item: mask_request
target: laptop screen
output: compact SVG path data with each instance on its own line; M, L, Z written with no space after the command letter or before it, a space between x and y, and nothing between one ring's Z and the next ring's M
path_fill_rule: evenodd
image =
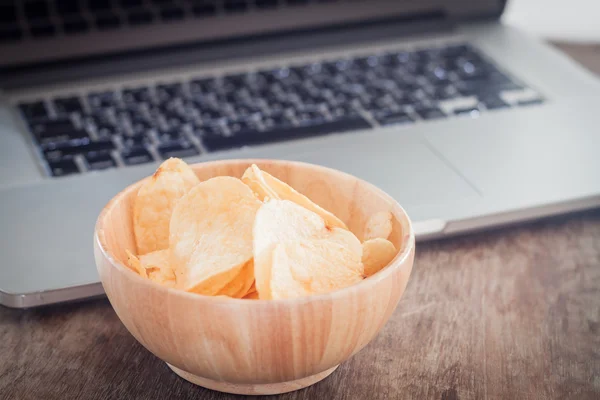
M255 0L1 0L0 8L0 67L22 65L151 48L210 41L285 31L340 25L365 21L375 21L380 18L402 17L427 18L433 15L455 18L497 14L502 8L500 0Z

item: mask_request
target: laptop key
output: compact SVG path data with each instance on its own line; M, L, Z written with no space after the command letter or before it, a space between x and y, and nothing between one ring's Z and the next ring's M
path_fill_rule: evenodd
M264 132L260 131L256 128L245 127L245 129L240 129L235 132L227 134L217 131L203 131L201 137L204 145L208 150L213 151L242 147L251 144L260 143Z
M538 105L543 103L543 100L539 98L534 98L536 99L522 100L517 103L520 106L525 106Z
M45 103L42 101L36 101L38 102L26 103L19 103L19 107L21 111L25 116L27 118L44 118L48 116L48 112Z
M337 121L326 122L316 125L298 126L278 127L276 126L266 131L251 130L240 132L233 136L207 136L203 137L204 144L209 150L214 151L252 145L289 140L324 135L332 133L339 133L372 128L371 125L361 117L357 116L335 120Z
M185 137L184 133L178 128L169 128L171 129L164 130L160 130L157 134L159 141L162 142L166 143L176 141Z
M256 0L256 7L259 8L273 8L277 7L278 0Z
M55 3L56 11L61 15L66 16L70 16L75 14L79 14L81 9L79 0L62 0Z
M90 170L102 170L114 167L117 165L113 157L109 151L101 151L99 152L90 152L85 154L84 157Z
M131 148L141 146L145 144L150 143L151 141L148 136L147 136L143 134L138 134L136 135L122 135L121 137L121 141L124 148Z
M523 87L511 81L507 82L494 83L486 79L473 79L475 80L464 81L455 83L456 87L460 93L467 96L472 95L483 95L494 94L508 90L519 90Z
M89 8L94 11L101 10L107 10L111 8L112 7L111 0L89 0Z
M111 91L103 91L105 92L91 93L88 96L88 103L92 109L97 108L104 108L116 106L117 100L115 93Z
M26 19L33 20L42 18L46 18L50 15L49 6L45 1L31 1L27 2L23 2L23 9Z
M64 98L56 98L53 100L55 111L59 114L66 114L74 112L82 112L83 108L79 98L75 97L66 97Z
M202 4L193 5L192 10L195 16L198 17L203 17L210 16L215 14L217 10L217 8L215 4L206 4L200 3Z
M135 8L139 7L143 5L143 0L120 0L120 3L123 8Z
M185 15L184 9L180 7L175 6L172 6L161 9L160 12L161 18L165 21L170 21L183 19Z
M224 136L224 126L220 125L208 124L201 124L203 125L195 126L193 133L193 135L200 139L204 137L211 136Z
M64 176L74 174L80 173L78 166L72 158L71 159L67 159L52 161L48 161L48 166L52 175L56 177Z
M30 31L33 37L48 37L56 35L56 27L52 23L48 21L49 22L36 23L35 25L30 27Z
M405 124L414 122L413 118L407 113L403 111L393 112L389 112L385 111L383 112L375 113L375 118L380 124L385 126L388 125L401 124Z
M466 107L464 108L458 108L453 111L455 115L460 115L469 116L473 118L477 118L480 114L480 110L476 107Z
M328 107L330 116L335 120L345 118L343 117L351 116L355 117L358 113L354 107L350 104L341 104Z
M58 159L67 156L92 152L113 150L115 146L112 140L108 139L104 139L96 141L92 141L88 138L84 138L82 139L75 139L62 142L54 143L44 146L43 147L44 153L46 157Z
M93 124L98 127L110 126L114 126L113 119L111 113L101 109L96 109L89 113L83 115L84 119L85 120Z
M95 21L96 25L99 30L105 30L114 29L120 26L121 23L118 15L110 12L108 12L98 16Z
M165 103L172 99L177 97L181 97L184 95L183 86L179 83L175 83L171 84L161 84L156 86L156 95L160 103Z
M157 150L160 155L165 159L172 157L177 157L182 158L194 156L199 154L199 151L190 143L186 141L182 140L167 142L157 146Z
M2 2L0 5L0 24L7 24L17 20L17 8L15 4L11 2Z
M152 125L147 121L143 119L139 118L132 118L131 121L131 128L134 135L138 135L140 134L142 135L152 129Z
M139 146L135 146L129 147L121 151L121 157L124 163L128 165L137 165L152 162L154 161L154 159L148 150L148 149L141 145Z
M21 39L23 36L23 30L19 25L15 24L9 24L5 26L0 25L0 43L7 41L15 41Z
M178 114L174 113L168 113L168 114L164 116L165 121L167 126L171 129L180 129L181 126L187 122L185 118Z
M433 99L436 100L446 100L454 98L459 97L460 95L458 91L454 86L450 85L446 85L446 86L439 87L434 89L431 94Z
M131 104L150 101L151 97L149 89L145 87L141 87L137 88L125 89L122 92L122 99L125 104Z
M447 116L438 108L434 107L422 107L420 108L416 108L415 110L418 115L422 118L427 120L443 118Z
M446 57L457 57L465 54L474 51L472 47L470 45L466 44L458 44L456 45L449 45L442 49L442 55Z
M305 110L300 112L296 114L296 118L299 124L303 126L308 126L321 124L325 122L325 117L321 112L314 110Z
M85 32L89 30L89 23L82 17L70 19L63 24L63 29L65 33L69 34L73 34Z
M481 99L481 102L487 109L492 110L506 108L510 107L509 104L502 100L500 97L496 96L489 96Z
M68 118L59 118L61 119L52 120L48 119L36 120L30 124L31 131L39 143L43 144L55 142L59 142L71 139L89 138L87 132L74 126L72 120Z
M37 141L41 146L51 145L71 140L84 140L89 139L89 135L86 131L81 129L65 132L58 132L50 133L46 132L42 135L40 134L36 135L37 137Z

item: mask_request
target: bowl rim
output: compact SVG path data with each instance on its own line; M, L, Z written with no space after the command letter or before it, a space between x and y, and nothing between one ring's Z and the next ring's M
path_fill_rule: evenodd
M403 236L403 250L397 254L386 267L358 283L330 292L286 299L251 299L235 298L224 296L211 296L189 292L161 285L136 273L113 256L105 247L103 241L103 224L106 216L118 202L122 198L130 192L140 186L149 176L129 185L114 196L103 208L97 219L94 230L94 244L105 259L109 261L111 267L129 274L129 279L137 279L144 285L148 285L150 289L158 289L175 295L222 305L243 304L251 304L260 305L273 304L304 303L347 296L354 292L365 291L379 282L388 278L395 270L406 266L405 260L415 251L415 236L412 221L402 206L388 194L376 186L351 174L335 169L311 163L278 159L263 159L251 158L245 159L241 158L201 162L189 164L192 168L197 165L211 164L216 166L234 164L259 164L264 163L292 165L298 167L311 168L343 175L359 181L388 200L393 207L391 211L397 219L404 218L409 229L408 235Z

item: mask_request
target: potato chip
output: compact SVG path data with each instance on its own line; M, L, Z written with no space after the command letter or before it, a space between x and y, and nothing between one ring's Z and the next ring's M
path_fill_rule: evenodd
M170 287L174 287L176 282L175 274L169 263L170 254L168 249L166 250L161 250L153 252L140 256L140 261L142 266L146 271L148 278L156 282Z
M315 213L291 201L285 200L271 200L262 205L256 214L253 230L254 242L254 251L255 255L259 255L262 251L277 243L285 241L292 241L326 234L332 230L326 226L324 219Z
M267 249L262 249L260 253L255 252L254 261L255 287L258 293L260 299L270 299L271 293L270 286L271 278L272 256L276 243L272 243Z
M175 158L170 158L162 163L153 175L141 185L134 202L133 217L134 232L139 255L141 255L154 251L167 249L169 245L169 224L173 209L177 201L194 186L200 182L191 168L182 160Z
M285 244L285 249L292 274L297 281L307 286L311 292L316 294L325 293L352 285L359 282L363 279L364 268L361 261L362 255L362 249L355 251L356 246L360 247L360 243L354 235L345 235L345 230L340 230L325 239L309 240ZM277 268L274 263L273 268Z
M270 200L261 207L256 215L253 231L253 243L256 286L262 300L270 298L269 284L271 279L271 267L272 255L275 245L281 242L297 240L310 237L315 237L328 232L324 220L318 215L293 202L286 200Z
M372 239L379 238L387 239L392 231L392 214L389 212L377 212L370 217L365 226L363 240L368 240Z
M236 178L223 176L210 179L197 185L176 203L170 225L170 259L176 273L178 285L181 289L201 294L212 295L216 294L238 275L242 269L253 257L253 248L252 231L256 213L262 204L242 181Z
M363 272L361 263L362 247L357 238L348 230L328 227L322 217L288 200L271 200L264 204L257 213L253 231L254 235L254 255L256 286L260 299L296 297L315 291L321 293L336 287L342 287L349 281L356 281L356 276L360 281ZM308 265L301 268L298 259L310 263L314 262L315 267ZM320 271L320 268L332 268L331 275L329 271ZM282 265L281 270L277 269L275 265ZM290 249L285 248L290 243Z
M254 300L258 300L259 298L258 292L256 291L252 291L254 292L250 292L245 296L242 298L245 299Z
M296 280L292 273L290 263L290 259L286 251L285 244L276 244L272 252L271 274L269 282L269 292L265 297L259 287L259 299L282 299L308 296L312 294L308 286Z
M126 250L127 257L127 261L126 265L135 272L142 276L143 277L147 278L148 276L145 268L143 268L141 263L137 256L136 256L128 250Z
M337 227L347 229L346 225L338 218L333 214L319 206L284 182L261 170L257 166L253 164L245 172L242 178L243 182L247 184L259 197L263 202L265 198L279 200L289 200L321 216L329 227Z
M251 259L241 270L237 276L231 281L222 288L217 294L236 298L241 298L245 296L250 290L254 283L254 269L253 262Z
M360 247L360 243L352 234L348 235L344 234L345 230L338 229L335 233L324 239L305 239L295 242L289 242L278 244L275 249L272 257L271 290L271 298L276 299L287 298L326 293L340 289L358 283L364 278L360 252L355 251L356 246Z
M379 271L389 264L396 255L397 252L393 244L388 240L380 238L376 238L365 241L362 246L363 246L362 262L364 266L364 272L367 277L372 275Z

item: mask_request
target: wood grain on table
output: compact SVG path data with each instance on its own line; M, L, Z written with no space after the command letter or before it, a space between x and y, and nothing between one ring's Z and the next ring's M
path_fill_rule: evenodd
M600 209L483 233L418 245L414 270L405 293L395 313L379 335L364 349L340 367L327 379L309 388L277 397L283 399L563 399L600 399ZM233 399L242 397L213 392L193 385L176 376L166 365L138 344L121 323L105 298L81 303L23 311L0 307L0 399ZM576 57L579 50L568 51Z

